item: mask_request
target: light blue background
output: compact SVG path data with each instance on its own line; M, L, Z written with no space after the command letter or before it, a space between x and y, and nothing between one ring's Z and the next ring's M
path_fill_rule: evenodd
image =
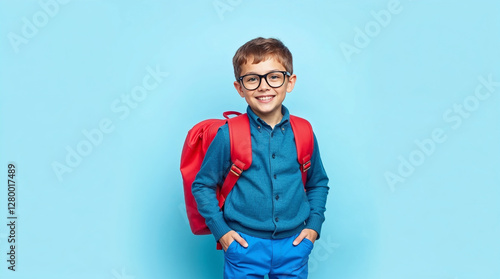
M453 121L442 116L466 99L470 109L480 76L500 82L500 5L498 1L459 1L401 0L385 27L375 22L373 12L386 11L393 1L227 1L72 1L58 4L45 24L18 46L10 42L13 34L21 37L26 21L43 20L43 1L2 1L0 5L0 157L3 183L0 198L0 278L24 278L79 279L222 278L223 257L210 236L193 236L186 222L179 163L184 137L191 126L204 119L220 117L223 110L244 110L246 105L233 88L232 56L239 46L257 36L280 38L293 51L297 86L284 102L292 113L310 119L319 140L323 161L332 182L323 232L310 258L310 278L369 279L500 279L500 129L500 88L498 84L457 126L457 112ZM7 271L7 193L6 178L8 161L17 165L17 272ZM101 120L109 119L114 129L60 180L52 168L55 161L66 165L67 147L74 149L86 139L81 130L97 129ZM430 138L434 129L442 129L446 140L436 145L411 173L391 189L385 178L386 172L399 173L400 155L407 160L420 151L414 141ZM169 73L127 116L113 111L110 105L131 92L148 74L147 67ZM344 55L341 44L356 46L356 28L366 29L373 35L351 55ZM217 13L214 3L228 8Z

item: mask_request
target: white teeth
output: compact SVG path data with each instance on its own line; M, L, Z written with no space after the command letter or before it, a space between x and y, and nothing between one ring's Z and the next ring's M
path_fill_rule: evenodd
M267 96L263 97L260 97L256 98L263 101L268 100L269 100L273 98L272 96Z

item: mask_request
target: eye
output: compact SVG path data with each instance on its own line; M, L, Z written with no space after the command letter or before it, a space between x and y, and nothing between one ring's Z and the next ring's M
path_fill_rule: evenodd
M259 82L258 81L258 77L256 76L247 76L246 78L245 76L244 82L251 83Z

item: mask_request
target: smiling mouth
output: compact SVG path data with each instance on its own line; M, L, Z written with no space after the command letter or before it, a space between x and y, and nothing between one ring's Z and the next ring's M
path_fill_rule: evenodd
M262 101L266 102L264 101L269 101L275 97L276 96L261 96L256 98L260 101Z

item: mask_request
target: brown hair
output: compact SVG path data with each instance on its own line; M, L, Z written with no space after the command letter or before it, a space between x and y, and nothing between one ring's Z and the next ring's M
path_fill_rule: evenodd
M259 37L249 41L240 47L236 52L233 58L233 63L235 78L238 79L241 73L241 66L249 61L247 60L253 57L253 64L257 64L270 58L274 58L285 67L285 68L291 75L293 72L293 66L292 55L288 48L279 40L274 38L265 38Z

